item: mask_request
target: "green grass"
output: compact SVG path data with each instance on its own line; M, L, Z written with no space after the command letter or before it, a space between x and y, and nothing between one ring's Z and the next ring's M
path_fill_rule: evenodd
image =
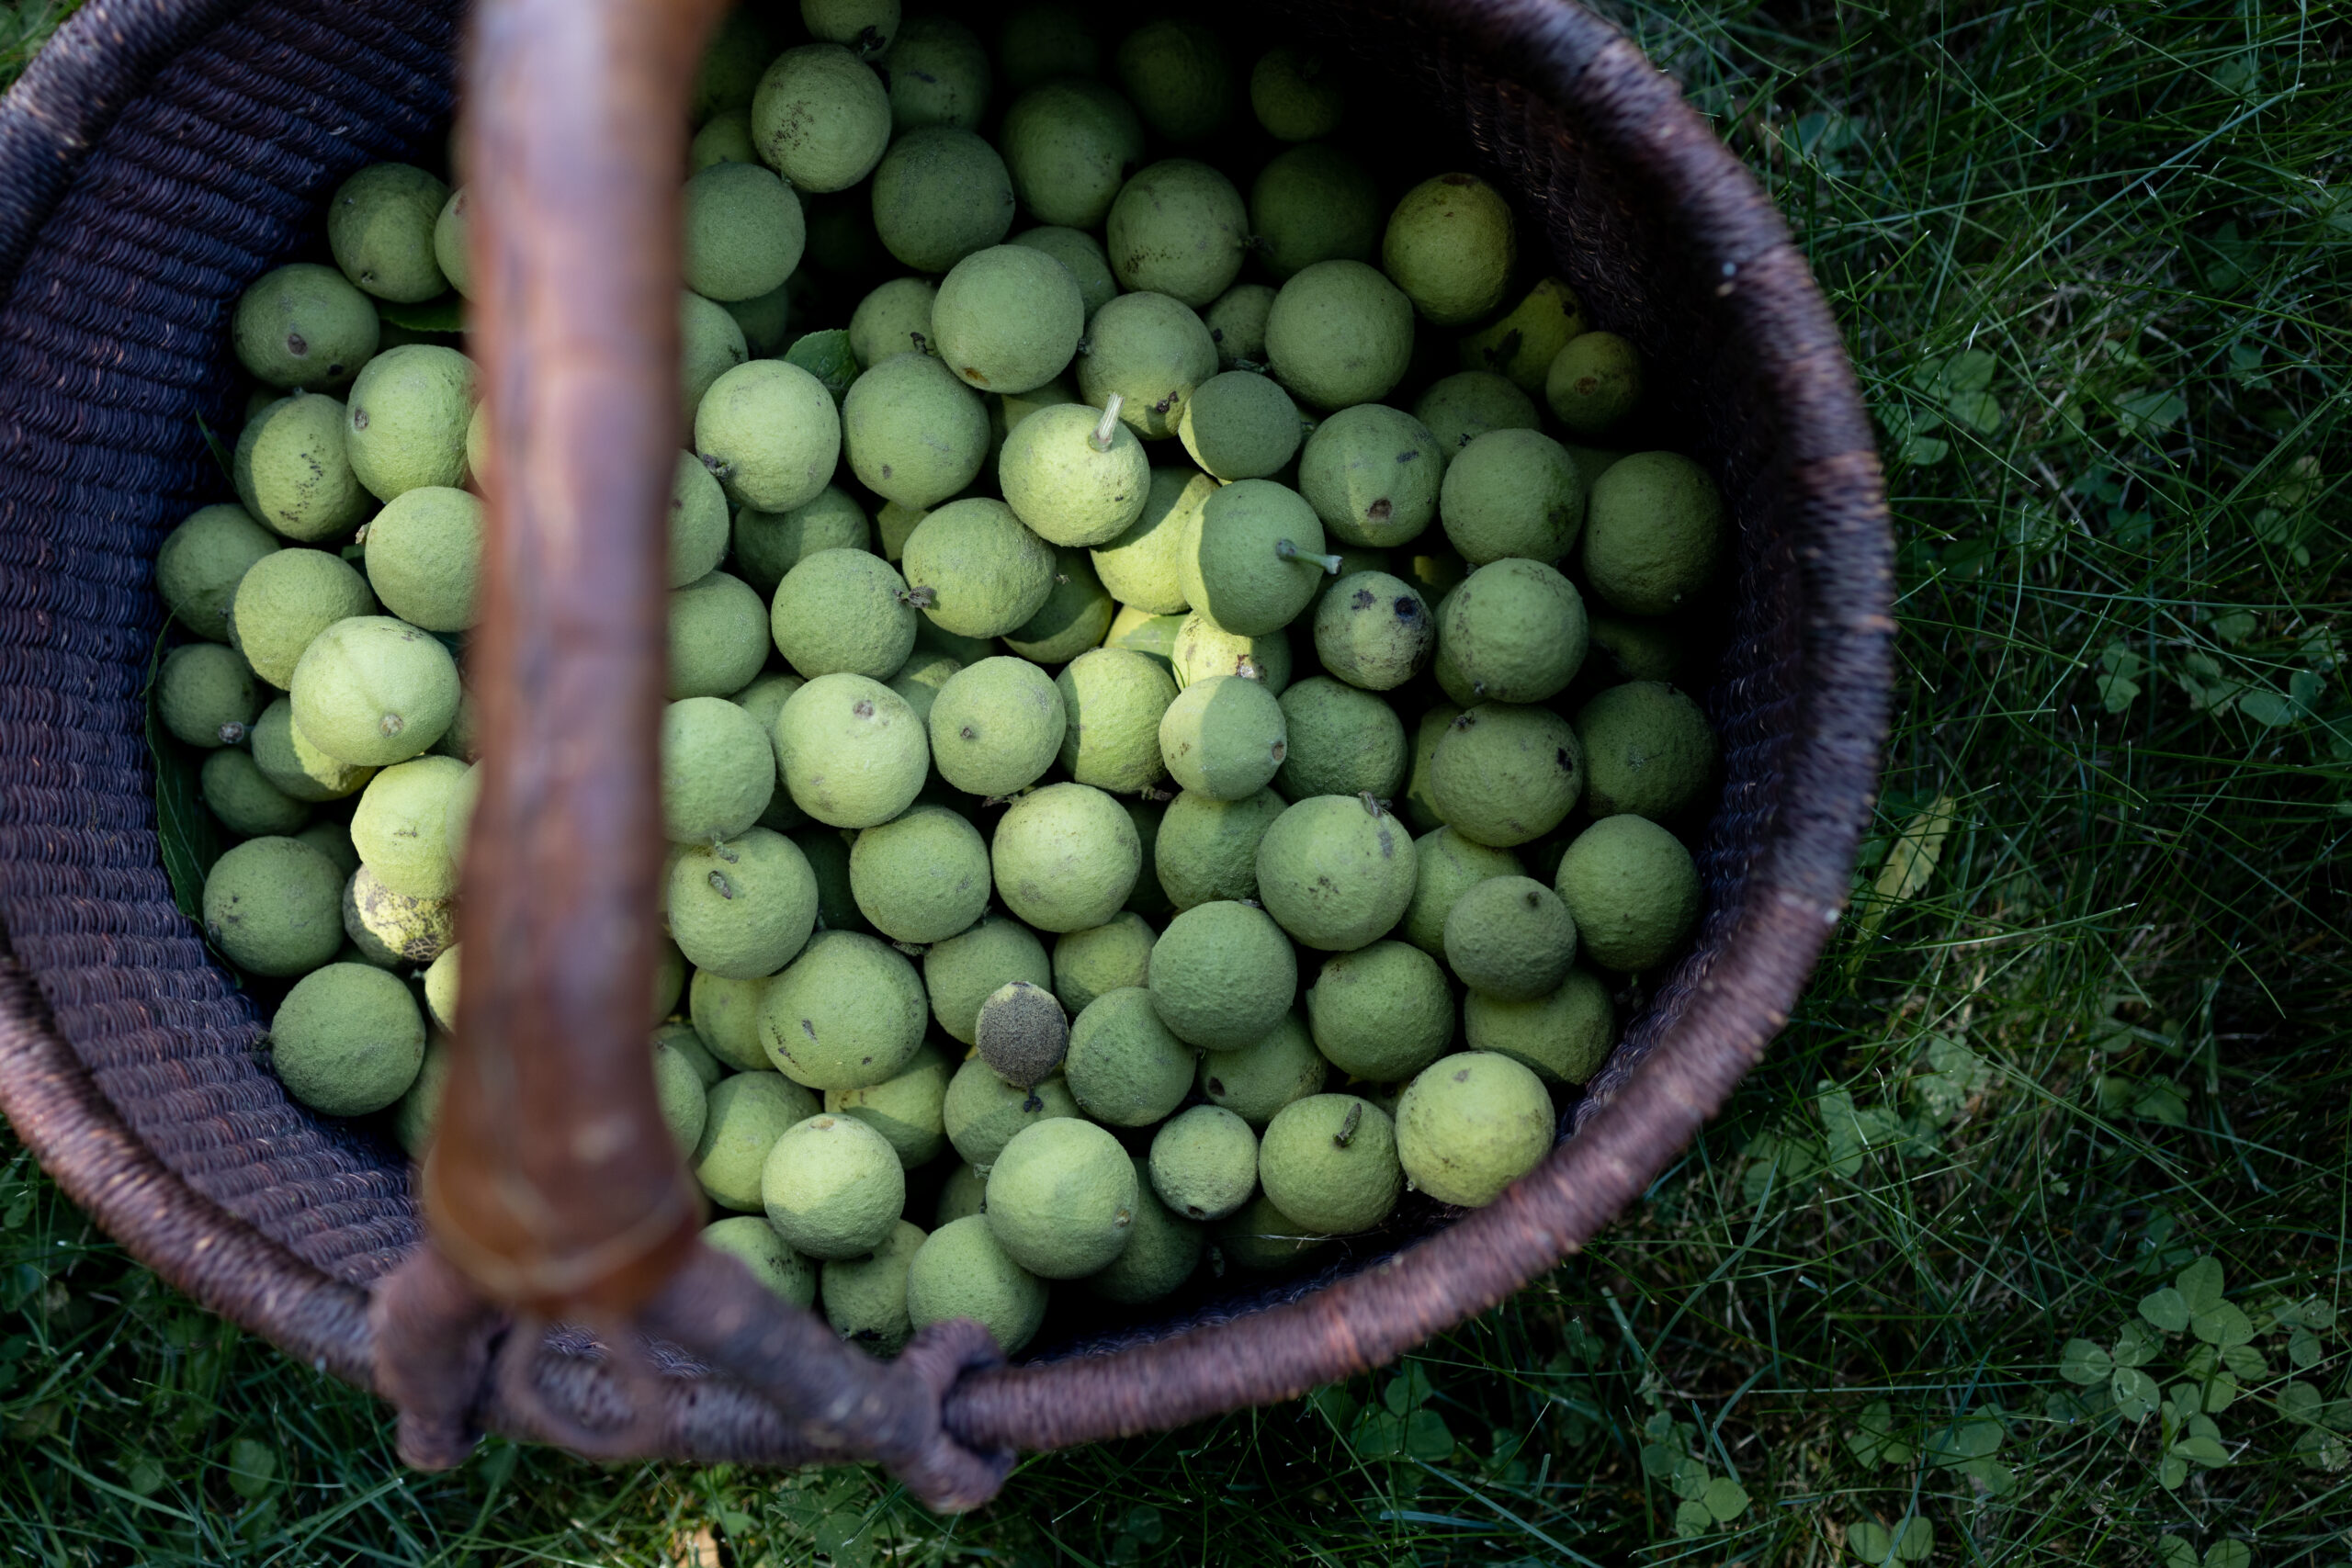
M1395 1369L1300 1404L1023 1463L998 1506L958 1522L923 1517L869 1471L773 1474L585 1464L496 1442L447 1477L401 1472L381 1411L196 1313L129 1264L17 1156L0 1177L0 1531L15 1560L62 1563L663 1562L705 1531L733 1562L1860 1562L2340 1564L2352 1558L2352 1313L2346 1313L2346 833L2352 832L2352 713L2344 697L2346 283L2352 280L2352 38L2340 17L2275 3L1853 6L1645 0L1631 22L1776 191L1846 326L1885 439L1901 547L1902 716L1860 901L1787 1032L1721 1121L1589 1255Z

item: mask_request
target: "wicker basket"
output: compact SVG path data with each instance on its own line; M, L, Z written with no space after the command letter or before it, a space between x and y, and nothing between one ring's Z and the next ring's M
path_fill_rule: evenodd
M1351 1252L1313 1279L1073 1339L1022 1367L978 1370L935 1347L910 1382L814 1387L790 1371L814 1321L778 1306L727 1328L765 1374L722 1376L658 1346L637 1375L578 1332L534 1333L501 1379L484 1371L502 1318L476 1321L472 1348L448 1358L444 1420L580 1445L598 1431L638 1451L717 1461L882 1457L944 1504L984 1497L1010 1450L1066 1447L1285 1397L1378 1363L1505 1297L1590 1237L1694 1136L1780 1029L1842 906L1875 784L1890 688L1889 542L1873 442L1836 327L1766 196L1666 81L1613 28L1562 0L1278 0L1251 11L1346 53L1385 92L1396 133L1448 147L1513 196L1597 322L1634 341L1676 427L1658 435L1714 472L1736 524L1737 569L1724 656L1705 699L1724 741L1725 782L1700 856L1708 909L1693 950L1657 987L1544 1164L1490 1208ZM199 1302L318 1368L417 1405L415 1384L383 1367L369 1293L424 1236L403 1159L376 1134L294 1106L255 1055L263 1022L178 912L159 857L142 695L161 611L149 574L163 533L227 487L204 434L233 426L224 326L240 290L312 232L326 195L356 167L425 147L447 117L461 6L454 0L90 0L0 105L0 1106L65 1190L139 1258ZM924 1446L981 1460L982 1479L922 1480ZM810 1402L855 1389L918 1408L839 1416Z

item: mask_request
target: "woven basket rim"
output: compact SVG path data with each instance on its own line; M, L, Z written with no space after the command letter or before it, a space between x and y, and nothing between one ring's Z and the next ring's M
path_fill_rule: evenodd
M1779 456L1794 500L1805 668L1782 773L1786 802L1758 839L1747 896L1694 1003L1648 1057L1585 1110L1577 1133L1510 1195L1363 1273L1295 1302L1102 1356L997 1371L972 1381L950 1406L950 1425L975 1442L1049 1448L1159 1427L1291 1393L1391 1356L1498 1301L1607 1224L1714 1112L1780 1028L1845 905L1851 863L1873 800L1891 684L1891 549L1870 426L1835 323L1763 189L1654 67L1609 22L1562 0L1396 0L1399 7L1442 23L1487 69L1555 106L1604 152L1679 193L1671 215L1719 276L1731 315L1757 340L1762 384L1791 380ZM366 1290L332 1277L194 1190L138 1141L55 1026L31 977L11 953L0 957L0 1105L62 1188L134 1255L201 1303L320 1370L372 1387ZM246 9L252 0L90 0L0 103L0 296L10 293L33 237L112 119L155 65ZM1614 118L1579 113L1605 101Z

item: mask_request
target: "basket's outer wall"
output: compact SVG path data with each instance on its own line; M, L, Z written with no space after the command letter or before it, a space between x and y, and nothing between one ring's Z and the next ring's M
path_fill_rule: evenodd
M179 913L159 861L143 716L150 654L163 615L150 586L153 551L173 524L228 487L201 432L234 429L224 326L243 286L314 231L334 185L368 162L407 155L447 112L458 5L396 0L303 4L92 0L41 51L0 110L0 261L16 273L0 318L0 917L8 944L0 1101L71 1195L167 1280L309 1360L365 1380L359 1281L382 1273L418 1236L401 1164L381 1146L294 1107L254 1053L259 1021Z
M0 265L22 264L0 325L0 919L12 948L0 973L0 1103L71 1195L167 1280L303 1359L364 1384L369 1366L362 1288L416 1237L397 1155L294 1108L253 1055L254 1010L207 961L158 867L143 735L143 680L160 612L148 585L153 550L171 524L225 487L195 426L229 427L221 331L239 288L300 242L343 173L410 146L445 108L457 0L267 0L242 5L92 0L0 107ZM1548 0L1297 0L1280 8L1329 44L1354 50L1415 108L1461 122L1481 160L1546 219L1548 248L1600 323L1635 340L1683 423L1662 435L1714 468L1736 524L1742 583L1713 712L1724 737L1727 789L1701 855L1712 911L1697 944L1577 1110L1578 1134L1501 1202L1351 1280L1244 1317L1217 1312L1173 1338L967 1381L946 1413L967 1441L1052 1448L1279 1397L1381 1360L1498 1300L1580 1243L1645 1186L1731 1090L1782 1021L1840 908L1874 782L1889 681L1888 542L1871 435L1835 327L1763 193L1658 74L1606 23ZM666 1412L661 1451L716 1460L795 1457L787 1426L741 1391L705 1381ZM610 1414L615 1392L573 1342L536 1374L570 1408Z

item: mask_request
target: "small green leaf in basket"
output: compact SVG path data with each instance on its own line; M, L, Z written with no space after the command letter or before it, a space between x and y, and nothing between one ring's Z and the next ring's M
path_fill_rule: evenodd
M434 299L413 303L402 303L380 299L377 301L378 313L384 321L409 332L425 333L457 334L466 331L466 300L452 291Z
M842 329L831 329L803 334L787 348L784 360L809 372L823 385L838 403L845 399L849 388L860 372L850 344L849 333Z
M165 731L151 698L147 718L147 745L155 777L156 826L159 856L173 890L175 905L190 919L201 925L202 894L206 876L223 851L219 827L200 797L200 763ZM156 651L158 666L163 648L159 638Z

